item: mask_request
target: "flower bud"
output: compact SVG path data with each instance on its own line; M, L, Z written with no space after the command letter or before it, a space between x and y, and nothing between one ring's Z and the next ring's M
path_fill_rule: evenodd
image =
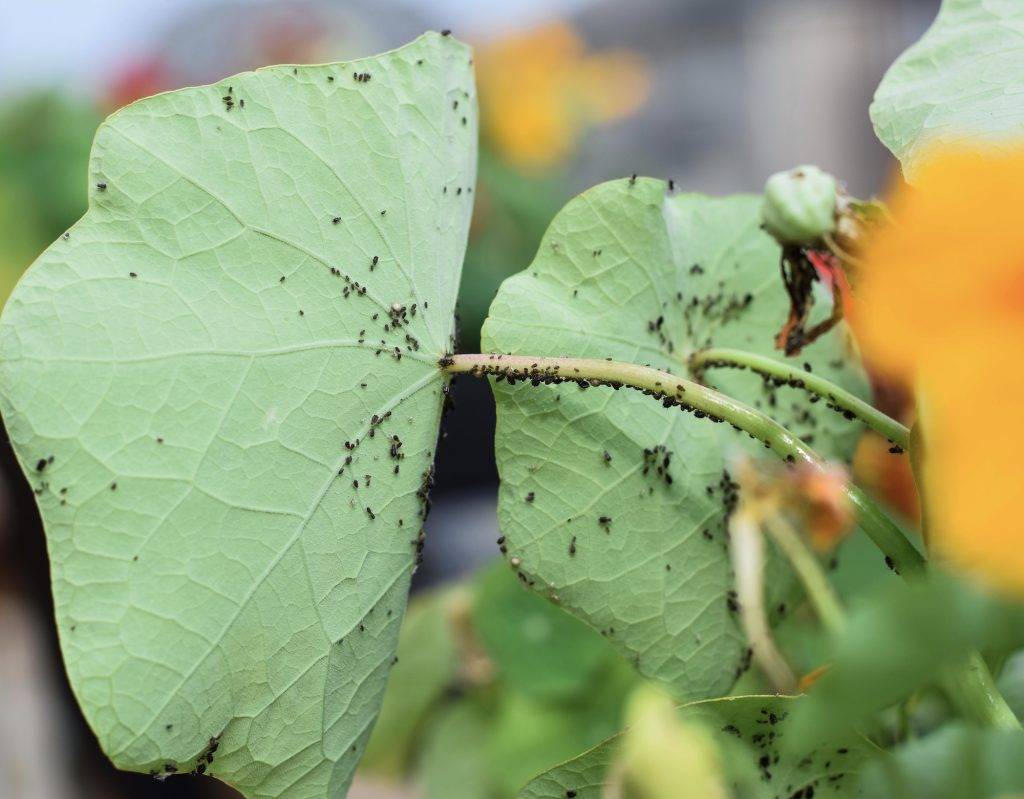
M813 244L835 229L838 185L834 177L814 166L804 165L788 171L775 173L766 180L761 215L765 230L781 244Z

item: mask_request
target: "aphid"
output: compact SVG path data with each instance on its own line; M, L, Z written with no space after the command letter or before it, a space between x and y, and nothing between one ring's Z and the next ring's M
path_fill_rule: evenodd
M137 273L133 272L129 272L129 277L133 279L137 278L138 277Z
M605 464L609 464L612 460L612 456L611 455L608 451L604 451L603 454L603 460Z
M332 219L332 223L336 225L340 223L342 217L338 216L334 216Z
M629 186L632 187L636 182L637 178L637 174L633 173L630 178L629 181Z
M444 29L441 31L441 35L445 37L450 36L452 32L450 29Z
M569 547L568 552L571 557L575 556L577 549L576 544L577 538L576 536L572 536Z
M105 191L107 188L107 183L105 182L97 182L96 184L96 188L100 191Z
M526 495L525 500L527 503L531 503L534 501L535 497L535 493L532 491Z

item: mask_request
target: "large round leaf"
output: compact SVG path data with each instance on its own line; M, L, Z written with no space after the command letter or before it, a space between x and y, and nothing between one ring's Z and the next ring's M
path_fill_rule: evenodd
M1018 0L944 0L935 22L919 41L904 52L887 72L876 93L870 112L878 138L896 155L909 178L922 153L937 142L964 139L981 139L991 142L1014 142L1024 135L1024 104L1020 101L1024 86L1024 5Z
M499 510L505 550L523 581L604 633L646 675L665 681L681 699L724 694L750 661L739 627L725 529L736 491L727 469L729 450L750 445L755 453L765 449L730 427L695 418L629 390L494 383L498 412L496 451L502 483ZM482 333L488 351L550 356L611 357L685 374L688 353L711 344L772 354L774 333L785 318L789 305L778 277L778 247L759 229L757 197L714 199L692 194L671 196L661 181L642 179L604 183L570 202L553 221L530 268L503 283ZM849 457L860 428L790 388L767 388L752 374L719 372L710 376L728 393L762 407L829 457ZM805 351L807 363L850 390L865 393L864 377L844 359L844 331L838 330ZM785 579L772 579L775 611L786 586Z
M90 168L89 212L30 268L4 311L0 333L2 408L11 441L37 495L47 534L61 646L73 689L105 752L122 768L157 773L208 771L251 796L323 797L343 795L378 710L414 566L441 405L443 377L435 362L451 345L454 304L471 209L475 167L476 109L469 50L447 38L431 33L397 51L356 62L309 67L275 67L143 100L113 115L97 132Z

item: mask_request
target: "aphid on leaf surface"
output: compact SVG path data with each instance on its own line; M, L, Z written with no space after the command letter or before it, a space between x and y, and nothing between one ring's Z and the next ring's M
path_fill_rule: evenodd
M525 500L527 503L531 503L534 501L535 497L535 493L532 491L526 495Z
M96 188L100 191L105 191L107 188L107 183L105 182L100 182L96 183Z
M137 273L133 272L129 272L129 277L133 279L137 278L138 277Z

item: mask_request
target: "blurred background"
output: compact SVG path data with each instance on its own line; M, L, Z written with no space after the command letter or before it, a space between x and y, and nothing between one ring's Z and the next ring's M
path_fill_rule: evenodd
M872 133L866 110L877 82L897 54L924 31L938 9L936 0L255 0L7 0L0 4L0 303L36 255L82 214L86 199L86 164L93 131L105 115L136 98L272 63L343 60L391 49L427 30L447 28L475 46L482 138L476 207L460 297L463 351L478 349L480 323L501 280L527 266L548 221L568 199L591 184L633 173L670 177L685 189L719 193L758 190L770 172L810 161L845 179L851 193L864 197L882 189L893 166ZM613 733L633 677L599 637L487 566L495 554L497 477L491 456L494 416L489 390L482 381L462 382L442 445L425 557L385 709L352 797L476 799L511 796L528 777ZM210 779L176 778L163 782L113 771L103 757L71 698L57 650L44 540L31 496L4 438L0 459L0 798L230 797L234 793ZM858 455L890 504L913 518L909 475L899 472L905 459L880 458L886 445L867 439ZM898 415L902 398L883 394L882 404Z

